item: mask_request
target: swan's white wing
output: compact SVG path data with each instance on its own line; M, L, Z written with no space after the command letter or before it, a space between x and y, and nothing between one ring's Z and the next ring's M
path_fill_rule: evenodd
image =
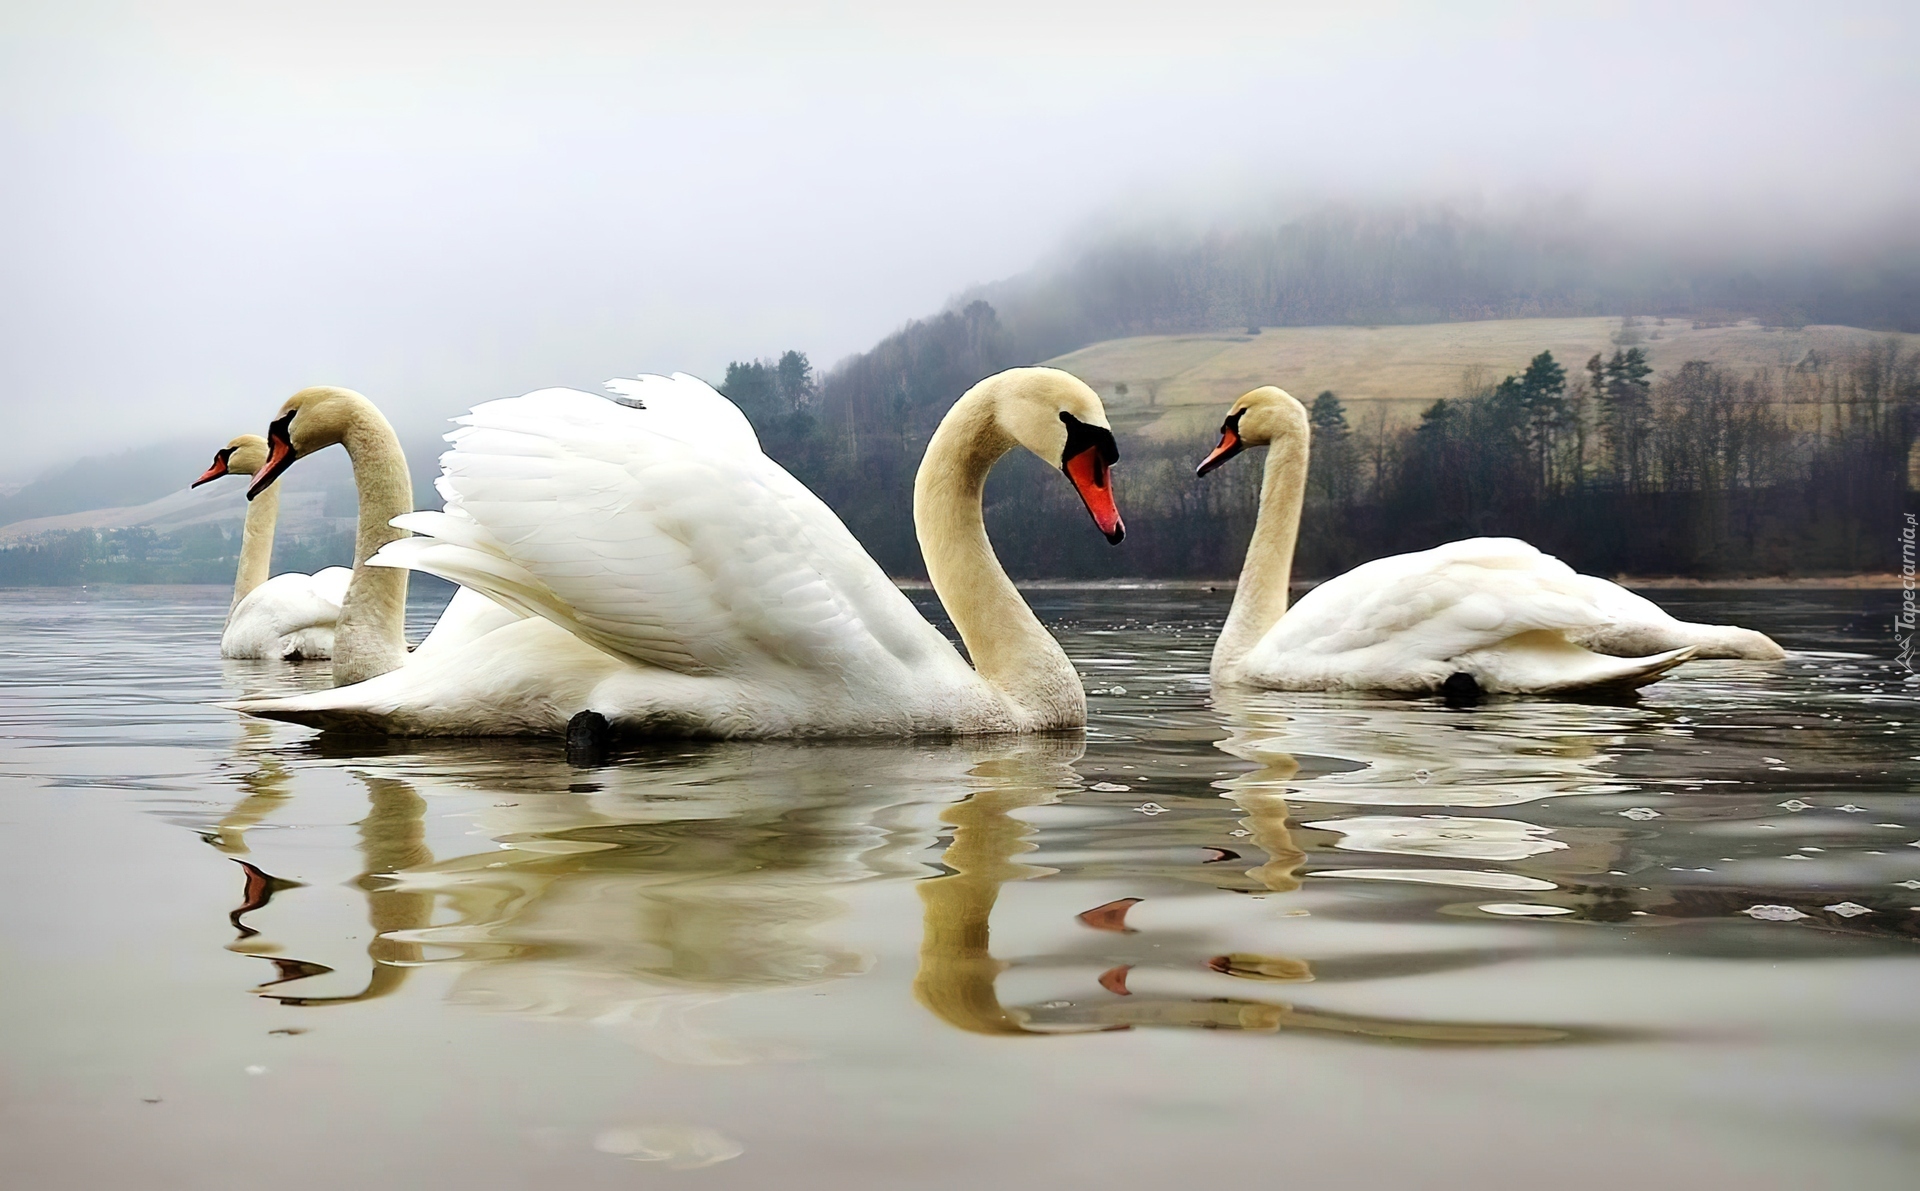
M1572 631L1604 623L1604 617L1584 595L1572 570L1525 543L1510 539L1487 538L1458 541L1435 549L1374 560L1315 588L1290 609L1259 644L1258 653L1342 654L1388 646L1400 653L1440 661L1534 630Z
M649 665L695 674L729 673L764 661L843 673L890 658L915 665L931 650L958 658L882 573L830 509L759 451L744 417L725 399L691 377L635 381L642 409L571 390L553 389L478 406L448 438L455 445L442 457L445 513L413 514L395 521L422 536L389 544L375 561L438 573L518 610L547 618L602 650Z
M1245 660L1244 671L1251 680L1292 689L1437 689L1454 672L1466 672L1489 691L1547 691L1645 683L1691 654L1689 650L1633 659L1602 657L1570 643L1569 637L1607 623L1569 567L1513 539L1468 539L1427 551L1375 560L1318 587L1287 612Z
M648 412L646 423L652 433L669 437L696 448L758 453L762 452L752 425L738 407L702 380L682 372L670 376L650 375L609 380L605 385L619 404Z
M284 573L272 577L256 587L233 609L229 625L247 624L271 635L283 635L311 627L333 627L340 613L341 599L333 598L337 584L315 582L321 577L295 573ZM338 594L345 594L342 586Z
M1578 579L1583 589L1596 606L1614 620L1627 623L1678 624L1677 620L1652 601L1612 582L1598 577L1581 575Z
M522 614L499 604L472 588L461 587L454 594L433 627L410 656L410 660L455 650L497 629L523 618Z
M311 576L311 585L314 595L332 605L337 610L344 602L346 592L352 577L352 570L347 567L335 566L322 569Z
M262 658L290 656L325 657L331 653L333 631L339 616L346 585L335 572L351 576L344 568L328 568L315 575L284 573L270 578L253 589L232 610L221 637L222 656L232 658Z

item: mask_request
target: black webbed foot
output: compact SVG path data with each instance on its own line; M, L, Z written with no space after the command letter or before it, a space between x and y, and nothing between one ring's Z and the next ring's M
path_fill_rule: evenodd
M611 725L606 717L595 711L585 710L572 717L567 725L565 750L567 763L576 768L594 768L603 764L610 750L612 739Z
M1445 702L1449 706L1461 707L1474 706L1479 702L1483 692L1480 686L1473 676L1465 672L1455 672L1441 685L1441 693Z

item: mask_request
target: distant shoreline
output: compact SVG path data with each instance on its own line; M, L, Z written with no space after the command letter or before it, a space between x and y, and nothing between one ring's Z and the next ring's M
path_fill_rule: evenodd
M1869 573L1840 576L1784 577L1779 576L1729 579L1700 579L1680 577L1644 577L1616 576L1615 581L1628 588L1647 589L1729 588L1764 589L1901 590L1904 581L1898 573Z
M1654 590L1715 589L1902 590L1902 577L1895 573L1869 573L1842 576L1710 578L1614 576L1614 581L1629 589ZM1103 587L1127 589L1225 591L1237 588L1237 579L1160 579L1136 578L1082 579L1014 579L1016 586L1026 590L1040 590ZM901 589L914 590L931 589L928 580L893 578ZM1294 590L1310 590L1326 579L1295 580L1291 585Z
M1904 582L1898 573L1868 573L1840 576L1712 578L1614 576L1614 581L1633 590L1733 589L1754 590L1901 590ZM1016 586L1026 590L1059 590L1089 588L1156 590L1231 591L1237 586L1237 579L1182 579L1106 578L1102 579L1015 579ZM0 592L41 592L98 590L135 591L144 589L176 591L193 588L228 590L231 584L97 583L80 585L22 585L0 586ZM903 590L931 590L928 580L890 577ZM1310 590L1325 579L1297 580L1291 586L1296 590Z

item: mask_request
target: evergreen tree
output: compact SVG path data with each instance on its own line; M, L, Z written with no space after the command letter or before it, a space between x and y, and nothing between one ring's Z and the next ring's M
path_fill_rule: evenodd
M1611 359L1602 364L1598 353L1588 362L1587 369L1594 379L1593 388L1599 405L1602 434L1607 443L1615 483L1629 491L1645 490L1650 479L1647 473L1647 449L1651 418L1650 376L1652 371L1643 349L1636 347L1624 351L1617 348Z
M763 361L730 362L719 391L736 405L758 429L766 428L782 412L775 369Z
M806 354L795 350L788 350L775 361L729 362L725 378L718 390L738 406L760 434L782 437L802 437L811 432L814 420L810 408L819 392L812 366Z
M1550 352L1544 351L1532 359L1517 383L1517 397L1525 422L1525 431L1535 462L1535 476L1541 493L1553 490L1551 463L1558 437L1568 422L1565 369L1554 360Z
M1332 505L1343 506L1351 504L1355 496L1357 465L1351 434L1343 405L1332 391L1323 391L1314 400L1308 413L1311 430L1311 445L1309 459L1309 493Z
M1309 418L1316 444L1324 436L1345 437L1349 432L1344 407L1333 391L1322 391L1314 400L1309 410Z
M782 355L775 366L775 376L779 396L789 413L798 412L811 403L816 395L816 385L812 366L807 356L800 351L790 350Z

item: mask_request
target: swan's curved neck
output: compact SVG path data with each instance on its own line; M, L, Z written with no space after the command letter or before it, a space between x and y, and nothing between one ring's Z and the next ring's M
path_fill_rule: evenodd
M1308 458L1306 442L1294 438L1269 447L1263 476L1259 512L1231 609L1212 653L1211 672L1216 681L1232 681L1241 662L1287 610L1291 574L1306 483Z
M277 481L249 503L244 523L236 580L228 617L245 597L269 578L272 552L280 502L280 490Z
M356 683L400 667L406 656L404 625L408 572L400 568L367 566L367 561L381 546L409 534L388 524L393 518L413 511L411 482L403 451L389 423L369 402L355 406L341 440L352 462L358 497L358 521L353 573L336 627L333 656L333 675L336 686Z
M982 505L985 480L994 463L1017 443L994 419L992 389L983 385L970 391L949 412L931 439L914 484L915 528L931 584L951 618L980 676L1006 700L1018 730L1079 727L1085 724L1085 696L1073 666L1019 594L993 552L985 530Z

